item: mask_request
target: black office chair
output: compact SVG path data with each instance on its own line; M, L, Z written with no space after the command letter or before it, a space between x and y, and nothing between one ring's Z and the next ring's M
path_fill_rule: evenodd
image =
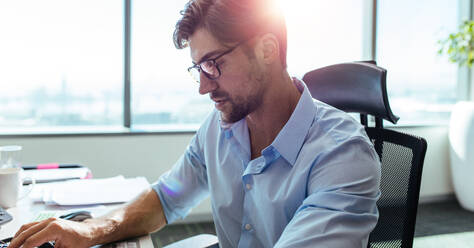
M346 63L333 65L314 70L305 74L303 80L314 98L347 112L359 113L361 121L381 160L381 197L377 203L380 215L378 223L370 235L368 247L379 247L383 248L396 247L412 247L420 187L423 163L427 147L426 139L383 128L383 119L396 124L399 118L392 113L389 105L386 86L386 70L375 65L373 61ZM368 127L368 115L375 117L375 127Z

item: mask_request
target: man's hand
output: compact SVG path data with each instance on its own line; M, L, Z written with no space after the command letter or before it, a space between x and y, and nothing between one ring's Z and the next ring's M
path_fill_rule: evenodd
M49 218L40 222L34 222L23 225L15 235L8 248L17 248L21 247L26 248L31 248L39 246L44 243L50 241L55 241L55 247L62 247L66 248L71 247L75 247L80 248L85 247L89 247L93 245L92 238L92 228L86 223L53 218Z
M98 244L103 244L132 237L138 237L160 229L166 224L166 219L158 195L150 188L128 203L124 206L116 209L105 215L97 218L87 219L82 222L76 222L67 220L52 218L39 222L35 222L23 225L15 235L8 248L33 248L49 241L55 241L55 248L67 248L71 247L76 248L89 247Z

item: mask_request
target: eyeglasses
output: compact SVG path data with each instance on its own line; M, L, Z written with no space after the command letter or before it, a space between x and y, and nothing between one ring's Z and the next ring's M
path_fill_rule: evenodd
M197 64L195 64L187 69L191 76L193 78L195 82L200 83L200 76L201 72L209 79L213 80L218 79L221 75L221 71L219 67L219 64L215 61L217 60L225 55L230 53L245 42L246 41L242 41L238 43L238 44L231 48L225 51L216 57L212 59L208 59Z

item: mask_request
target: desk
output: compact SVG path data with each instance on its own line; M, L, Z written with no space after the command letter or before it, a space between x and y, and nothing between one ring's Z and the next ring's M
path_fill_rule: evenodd
M60 206L56 205L46 205L42 203L38 202L34 202L30 197L27 197L19 201L18 201L16 206L5 210L13 217L13 220L5 224L0 227L0 240L13 236L19 229L22 225L31 222L40 212L44 211L67 212L82 209L88 209L89 206L67 207ZM110 204L106 205L102 205L98 207L94 207L92 211L91 211L94 215L98 216L122 205L123 204ZM150 235L146 235L137 239L133 239L137 242L140 242L140 247L145 248L154 248ZM35 190L42 190L40 188L48 184L37 184ZM122 247L127 247L125 246L119 246Z
M30 197L26 197L18 202L16 206L5 210L13 217L13 220L1 226L0 233L0 239L2 239L13 236L20 227L24 224L31 222L40 212L45 211L66 212L73 211L76 209L85 209L81 206L75 207L66 207L55 205L46 205L40 202L34 202ZM105 207L103 207L102 212L108 211L116 207L120 206L120 204L115 204ZM49 184L36 184L34 190L41 190L44 186ZM96 214L102 214L97 212Z
M18 231L21 226L34 220L39 213L44 211L65 212L63 213L79 210L88 210L92 212L94 216L99 216L113 209L121 206L123 204L113 204L101 205L94 207L85 206L71 207L67 207L55 205L46 205L40 202L34 202L29 196L24 199L19 201L16 206L5 210L13 217L13 220L1 226L0 233L0 240L13 236ZM167 246L169 248L198 247L218 247L217 243L218 241L215 235L202 234L172 244ZM150 235L146 235L141 237L128 240L133 243L137 242L140 248L150 248L159 247L160 245L154 243ZM119 245L113 245L95 246L98 247L102 247L106 248L111 247L138 247L134 244L128 246L121 241ZM43 187L48 187L47 183L42 184L36 184L35 189L41 191Z

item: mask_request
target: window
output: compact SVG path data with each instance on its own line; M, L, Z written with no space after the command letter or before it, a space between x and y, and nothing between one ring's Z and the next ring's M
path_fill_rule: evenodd
M178 50L173 46L172 35L176 21L180 18L179 12L184 6L187 1L183 0L165 3L149 0L135 0L132 6L132 58L131 63L132 73L132 122L135 128L141 129L152 128L169 129L197 127L214 107L208 96L198 95L198 86L193 81L186 70L191 64L189 49ZM288 69L291 75L301 77L307 72L316 68L333 63L359 60L363 59L362 53L363 33L363 8L364 0L346 0L335 2L331 1L279 0L287 20L288 36Z
M196 85L185 70L191 65L189 49L178 50L174 47L172 36L176 22L188 0L165 1L137 0L112 1L18 0L19 1L0 1L0 131L16 130L20 133L29 128L48 128L56 131L69 129L81 132L89 128L95 130L122 130L129 113L124 116L124 105L131 105L130 117L133 129L172 131L195 130L214 107L207 95L201 96ZM446 123L452 105L456 102L457 67L447 62L446 58L437 55L438 41L456 30L458 21L458 1L442 0L424 1L377 1L377 19L371 20L374 1L364 0L313 1L301 0L277 0L281 6L287 20L288 38L288 70L291 75L301 78L308 71L331 64L372 59L372 37L376 34L376 59L379 65L388 69L388 87L392 108L402 124L423 124ZM131 1L131 34L124 32L125 11ZM124 67L130 70L131 93L124 87ZM124 58L125 38L131 40L130 61ZM131 94L131 98L124 97L124 89ZM371 30L375 20L377 28L376 33Z
M387 69L387 84L391 107L395 114L400 117L399 124L419 124L448 123L451 109L456 101L457 66L448 62L447 58L436 55L439 48L437 41L446 37L450 33L454 32L458 25L458 10L457 1L445 0L427 0L421 1L400 0L396 1L378 1L377 46L377 61L379 65Z
M183 0L168 1L165 5L162 1L148 0L134 0L132 9L131 70L132 94L132 124L135 129L146 129L179 130L188 129L195 130L213 108L213 104L207 95L202 96L198 92L198 85L192 79L187 71L188 67L192 65L189 49L179 50L175 48L172 37L175 25L180 16L179 11L183 9L187 1Z
M363 0L313 1L301 0L278 0L286 18L288 34L288 49L287 56L289 74L300 78L307 72L325 66L338 63L369 59L364 57L363 43L364 37L364 6L367 1Z
M15 127L15 128L73 126L121 125L122 118L123 24L123 4L119 1L108 0L100 1L85 0L77 1L51 0L38 1L32 0L21 0L17 1L0 1L0 8L0 119L0 128Z

